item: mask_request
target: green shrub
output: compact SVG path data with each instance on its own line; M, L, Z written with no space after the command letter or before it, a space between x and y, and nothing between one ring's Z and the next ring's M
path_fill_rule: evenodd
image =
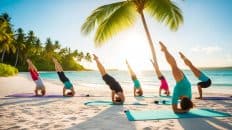
M12 76L17 74L18 73L18 69L10 65L0 63L0 76L4 76L4 77L8 76Z

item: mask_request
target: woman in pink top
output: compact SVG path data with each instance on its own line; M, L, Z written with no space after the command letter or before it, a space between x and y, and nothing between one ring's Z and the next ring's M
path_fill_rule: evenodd
M30 59L27 59L28 67L28 69L32 78L32 79L35 83L36 84L35 95L38 96L44 96L46 92L45 87L38 73L37 69L31 61ZM39 90L40 92L42 94L39 94Z
M167 94L165 95L170 96L170 94L169 87L165 78L162 74L156 62L154 62L151 60L152 63L158 78L160 80L161 84L159 90L159 94L161 97L161 91L164 90L165 91L164 94Z

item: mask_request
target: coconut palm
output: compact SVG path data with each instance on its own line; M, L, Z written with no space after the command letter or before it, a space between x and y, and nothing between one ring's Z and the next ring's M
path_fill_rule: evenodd
M101 45L114 35L121 31L122 30L127 28L131 26L135 23L137 16L140 16L141 19L147 36L154 60L156 59L155 52L153 48L153 44L148 28L147 24L145 19L144 12L149 13L151 17L155 19L159 22L163 22L164 23L172 30L177 30L179 26L183 21L183 17L180 10L173 1L169 0L126 0L128 1L123 1L110 4L101 6L96 9L92 12L90 16L88 16L85 22L82 26L81 31L86 35L90 33L96 28L95 37L94 39L96 47Z
M17 29L17 34L15 35L16 37L15 41L14 41L16 49L16 55L15 66L17 66L19 54L22 50L23 52L23 50L26 46L25 45L25 35L22 28L18 28L20 29Z
M11 19L7 13L2 13L4 14L0 15L0 52L2 53L1 62L3 62L5 55L5 53L8 53L12 51L14 54L15 52L15 48L13 44L13 33L12 28L10 23L10 19Z

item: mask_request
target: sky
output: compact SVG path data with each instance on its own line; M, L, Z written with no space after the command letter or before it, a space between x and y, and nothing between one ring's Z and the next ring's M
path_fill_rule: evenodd
M94 9L102 5L109 4L121 0L0 0L0 13L7 12L10 16L14 29L21 28L26 32L33 30L43 43L49 36L53 41L57 40L61 43L63 47L69 47L74 50L74 49L97 54L100 60L107 69L126 69L125 59L127 59L135 71L153 69L150 62L151 54L148 42L143 28L141 19L139 17L134 26L122 31L104 44L103 46L95 48L94 43L94 33L88 36L81 34L81 26ZM182 12L184 18L184 22L177 31L173 32L168 27L152 18L145 12L145 16L154 44L156 50L158 63L161 69L164 70L170 69L163 55L157 42L162 40L166 45L170 52L175 58L180 68L187 69L177 52L181 51L190 59L195 66L200 67L213 67L232 66L232 31L231 27L232 19L232 0L187 0L183 1L179 0L174 0ZM81 62L86 68L96 69L95 63Z

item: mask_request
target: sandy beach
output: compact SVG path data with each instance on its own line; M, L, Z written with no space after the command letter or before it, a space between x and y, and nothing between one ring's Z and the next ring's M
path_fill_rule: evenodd
M126 103L137 102L149 104L147 105L140 105L100 106L88 106L84 105L85 102L95 100L110 100L110 92L108 88L93 88L89 87L75 86L77 97L67 98L26 98L4 97L8 95L19 93L29 93L33 92L35 84L31 80L21 76L13 76L15 77L0 78L0 94L1 98L0 103L0 114L1 120L0 125L0 129L20 129L24 130L35 129L63 129L86 130L183 130L206 130L210 129L215 130L215 129L226 130L232 129L232 117L208 118L176 119L160 120L138 121L128 121L124 112L124 110L148 110L171 109L171 105L157 105L153 104L154 98L134 98L132 95L132 89L125 88L126 99ZM232 114L232 100L194 100L193 100L197 108L209 108L220 111L226 112ZM62 84L45 81L47 90L47 94L61 94L62 88ZM220 92L220 95L217 95L218 91L213 92L211 88L210 93L204 93L208 96L231 96L231 90ZM150 90L145 90L145 95L151 95ZM196 90L193 90L193 97L197 96ZM86 93L90 95L90 97L85 97Z

